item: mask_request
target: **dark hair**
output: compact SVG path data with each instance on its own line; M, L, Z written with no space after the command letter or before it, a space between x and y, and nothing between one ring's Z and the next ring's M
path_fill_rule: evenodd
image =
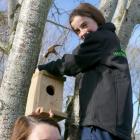
M92 5L88 3L80 3L80 5L74 9L71 13L69 17L69 22L71 26L71 22L72 22L74 17L77 16L82 16L89 17L93 19L97 22L98 26L100 26L104 24L105 23L105 19L103 15L97 8Z
M43 113L38 114L40 115L37 115L33 114L35 115L23 116L19 117L15 122L13 129L12 136L11 135L11 140L27 140L27 139L31 132L33 124L34 125L38 125L36 124L43 123L48 124L57 128L58 128L60 134L61 134L61 130L60 127L56 121L51 118L46 117Z

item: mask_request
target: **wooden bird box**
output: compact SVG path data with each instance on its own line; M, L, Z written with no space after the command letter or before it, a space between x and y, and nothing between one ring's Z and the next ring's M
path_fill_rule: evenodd
M66 80L62 77L56 77L52 75L45 71L36 71L33 75L31 82L31 83L28 95L26 108L25 115L28 115L32 113L38 107L43 107L45 112L47 112L51 109L55 116L59 118L59 120L61 120L60 118L65 118L67 114L63 113L62 114L63 96L63 92L64 80Z

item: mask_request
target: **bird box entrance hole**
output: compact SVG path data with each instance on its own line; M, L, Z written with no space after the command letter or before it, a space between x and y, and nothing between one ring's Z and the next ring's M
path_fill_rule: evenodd
M40 106L44 108L44 113L47 113L47 115L50 109L51 109L54 114L54 118L58 121L65 119L67 116L67 114L63 112L62 113L63 101L63 87L65 79L65 77L57 77L48 73L48 72L41 70L43 71L35 71L35 73L33 75L29 91L28 96L26 108L26 112L25 113L26 115L30 115L36 108Z
M48 85L46 88L47 95L48 94L52 96L55 94L55 89L52 85Z

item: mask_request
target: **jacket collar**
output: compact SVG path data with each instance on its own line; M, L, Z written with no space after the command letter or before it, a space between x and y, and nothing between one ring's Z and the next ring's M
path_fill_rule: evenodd
M109 30L113 32L115 32L116 29L114 24L110 22L104 24L100 26L99 26L98 30Z

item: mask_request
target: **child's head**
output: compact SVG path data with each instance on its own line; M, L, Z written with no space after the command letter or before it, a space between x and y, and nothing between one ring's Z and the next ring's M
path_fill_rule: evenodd
M47 139L52 139L57 140L61 138L61 131L59 126L57 122L50 118L47 118L44 114L40 114L38 115L22 116L17 119L14 125L13 131L12 133L11 140L30 140Z
M79 6L74 9L70 15L69 20L69 22L74 32L82 39L84 39L85 34L87 34L89 32L93 32L97 30L97 28L105 23L105 19L101 12L95 7L93 5L86 3L81 3Z

